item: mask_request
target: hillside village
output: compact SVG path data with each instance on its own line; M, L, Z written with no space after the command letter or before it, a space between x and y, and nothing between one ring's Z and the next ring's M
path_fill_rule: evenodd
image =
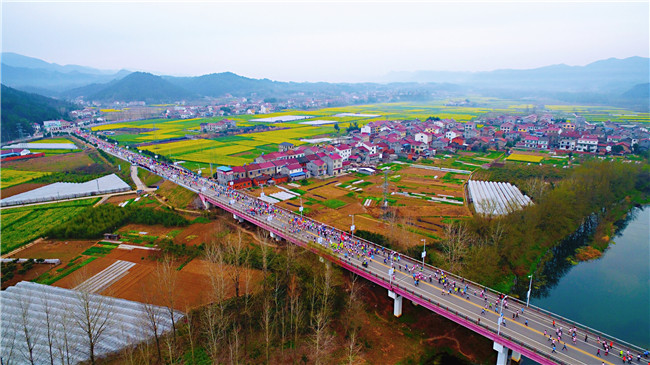
M218 168L216 176L219 182L239 189L271 183L280 183L314 177L318 178L335 176L353 169L360 172L373 173L375 164L401 158L411 160L434 157L437 153L455 153L461 150L502 150L509 147L537 151L547 151L558 154L568 154L621 155L650 148L650 134L647 129L639 125L624 125L613 123L591 123L581 118L571 121L555 119L549 114L537 115L533 114L525 117L501 116L483 121L462 123L449 119L430 118L425 121L383 121L371 122L334 143L296 146L286 142L279 145L279 151L260 155L253 163L240 166L222 166ZM230 124L221 121L218 125L219 130L227 129Z

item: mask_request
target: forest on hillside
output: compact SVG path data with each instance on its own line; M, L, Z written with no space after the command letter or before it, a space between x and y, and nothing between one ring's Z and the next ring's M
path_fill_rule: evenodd
M34 129L31 123L37 123L41 125L43 121L61 119L65 117L69 111L73 110L74 105L69 103L50 98L36 94L23 92L3 85L1 87L1 121L0 128L1 138L3 142L10 141L22 137L26 137L34 133Z

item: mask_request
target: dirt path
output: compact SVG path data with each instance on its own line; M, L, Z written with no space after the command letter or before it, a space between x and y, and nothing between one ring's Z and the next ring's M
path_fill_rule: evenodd
M437 336L429 338L423 340L423 342L435 342L441 340L447 340L453 343L455 343L456 346L455 350L464 356L472 361L475 361L475 357L471 354L463 352L461 347L461 343L455 337L449 336L449 333L445 333L444 335Z
M131 165L130 169L131 173L131 177L135 184L136 184L137 190L140 190L145 191L147 188L147 186L143 184L138 175L138 170L136 166L135 165Z

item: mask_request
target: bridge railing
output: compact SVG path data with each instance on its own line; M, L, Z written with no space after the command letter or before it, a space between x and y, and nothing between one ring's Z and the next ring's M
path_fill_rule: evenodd
M548 316L551 320L556 319L569 326L574 326L593 336L591 337L600 336L603 340L606 338L618 344L635 351L643 353L645 349L599 331L577 322L571 320L539 307L535 306L529 306L528 310L532 309L539 313ZM449 277L453 278L457 281L485 290L496 296L505 295L505 294L492 289L488 287L464 278L453 273L425 263L424 267L431 271L441 270ZM350 235L355 239L367 245L386 250L389 252L398 252L375 243L353 235ZM317 223L326 227L334 232L348 235L348 232L339 229L326 224L303 217L303 218ZM400 257L412 264L422 265L422 262L408 256L402 255L400 252ZM524 307L526 302L510 296L510 302L515 302ZM265 225L267 223L243 212L241 212L249 218ZM296 213L287 209L276 207L286 213L297 215ZM132 161L124 156L110 153L114 156L131 162ZM181 181L175 182L191 190L195 190ZM259 198L252 196L240 191L239 194L245 195L251 198L259 200ZM154 173L149 167L138 164L140 166ZM130 151L124 151L126 154L131 153L138 155L137 153ZM197 191L206 195L205 192ZM386 283L389 280L383 279Z

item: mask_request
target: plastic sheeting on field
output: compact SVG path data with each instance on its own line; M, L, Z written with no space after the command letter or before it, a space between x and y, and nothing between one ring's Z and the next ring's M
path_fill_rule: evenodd
M0 206L7 206L42 202L82 197L103 194L126 191L131 190L130 186L121 179L116 174L111 174L100 178L83 183L71 183L61 182L55 183L23 193L19 194L0 200Z

